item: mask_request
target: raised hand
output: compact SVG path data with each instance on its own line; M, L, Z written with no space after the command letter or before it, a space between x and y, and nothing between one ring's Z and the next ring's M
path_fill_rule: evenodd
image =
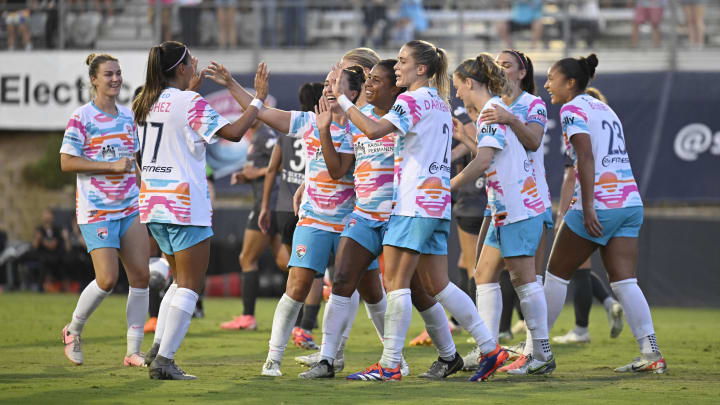
M254 85L256 92L255 97L263 101L265 100L268 94L269 86L268 82L269 80L269 70L266 64L261 62L258 67L254 80Z
M331 108L325 96L322 96L319 101L317 106L316 104L315 110L318 128L329 128L331 124L332 119L332 115Z
M192 60L193 70L194 68L195 73L191 79L188 88L185 90L194 91L198 91L202 83L203 79L203 74L204 70L202 71L198 71L198 59L193 56L191 60Z
M232 75L224 65L218 63L213 61L204 71L204 76L210 79L216 83L224 87L228 87L233 81Z
M332 67L331 74L328 79L330 82L333 95L337 98L344 94L347 90L347 84L342 82L342 69L339 63Z

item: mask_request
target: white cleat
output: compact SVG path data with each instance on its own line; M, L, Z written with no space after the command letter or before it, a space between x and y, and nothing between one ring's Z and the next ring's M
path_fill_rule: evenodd
M280 363L269 359L264 363L262 370L261 375L266 376L278 377L282 376L280 369Z
M463 364L462 371L476 371L479 366L480 358L482 354L478 346L475 346L475 348L465 356L463 358Z
M583 333L579 333L572 329L567 334L553 337L552 340L553 342L561 344L580 343L590 343L590 336L589 332Z
M611 329L610 334L610 338L617 338L623 330L624 323L623 322L623 309L621 305L617 302L612 304L611 310L607 312L608 320Z
M615 369L615 372L623 373L632 372L636 373L641 372L645 372L659 374L664 374L667 368L666 363L663 357L660 353L651 353L647 354L642 354L641 357L636 358L630 363L624 366L619 367Z
M318 351L309 355L297 356L293 359L299 364L306 367L312 367L322 359L321 353L322 352ZM344 358L339 351L333 364L334 372L336 373L341 372L344 368Z
M83 356L81 339L79 335L72 335L68 330L69 323L63 328L62 333L62 341L65 346L64 351L66 358L71 362L76 365L83 365Z
M401 358L401 374L404 378L405 377L410 375L410 369L409 365L406 361L403 355Z

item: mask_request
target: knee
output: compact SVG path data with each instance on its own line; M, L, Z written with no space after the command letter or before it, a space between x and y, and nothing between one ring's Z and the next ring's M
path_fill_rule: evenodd
M136 271L128 277L129 279L130 286L136 288L147 288L149 284L149 271L146 269L137 271Z
M256 270L257 265L257 261L253 254L249 253L244 248L239 255L239 263L241 267L243 272L246 272Z
M351 283L350 277L344 272L340 271L336 271L333 278L333 285L332 283L333 294L348 297L353 294L356 286Z
M312 278L308 279L300 279L289 282L286 288L286 294L291 298L296 301L303 302L307 296L311 288L312 284Z
M105 277L98 277L96 278L96 282L99 288L107 292L111 292L114 288L116 284L118 279L117 275L113 276Z

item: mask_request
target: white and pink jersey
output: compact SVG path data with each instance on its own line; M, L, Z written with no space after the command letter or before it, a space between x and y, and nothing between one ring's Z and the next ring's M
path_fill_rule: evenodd
M230 122L217 113L200 94L192 91L184 91L174 88L167 88L160 95L157 101L151 108L145 123L139 127L142 161L142 180L140 194L140 208L141 222L146 223L150 222L200 226L211 226L212 210L206 176L206 143L213 143L217 141L216 132Z
M339 233L343 230L348 215L353 211L355 200L355 195L352 170L349 170L341 179L333 179L328 170L322 152L322 147L316 120L316 113L310 112L291 111L291 116L288 136L303 139L306 155L305 178L305 188L299 214L298 226L307 226L322 230ZM332 121L330 131L334 147L338 153L353 154L352 144L348 138L349 125L342 126Z
M355 159L354 179L356 199L354 213L369 220L382 221L387 221L393 209L394 179L394 152L395 134L391 133L377 140L371 140L355 126L351 124L348 135L354 149ZM359 110L375 121L379 121L382 117L374 113L374 105L367 104Z
M642 201L632 171L626 148L622 124L616 114L608 105L586 94L576 96L573 100L563 105L560 113L564 139L568 154L572 159L577 170L577 157L570 140L575 135L579 133L585 133L590 135L595 165L594 208L598 210L642 206ZM576 183L574 196L575 202L570 209L582 210L581 191L576 169Z
M63 139L60 153L84 158L92 161L107 162L116 161L124 157L133 159L135 153L140 150L132 112L127 107L117 106L117 115L110 115L98 109L92 101L76 109L69 120ZM77 173L76 212L78 225L125 218L137 212L139 191L136 182L136 174L134 169L131 173Z
M495 226L501 226L521 221L542 214L546 208L539 193L527 152L509 126L502 124L484 124L479 117L477 122L478 134L478 148L487 147L497 149L490 165L486 172L487 178L486 188L488 195L488 203ZM497 106L509 110L499 97L493 97L483 106L482 110Z
M397 128L396 135L394 169L394 204L393 215L442 219L450 220L451 208L450 181L450 161L452 137L452 118L448 105L437 93L437 88L423 87L418 89L400 94L392 108L383 118L389 121Z
M547 110L546 105L541 98L525 92L523 92L509 107L513 114L524 124L536 123L542 127L544 137L547 123ZM543 151L542 141L540 147L535 151L528 151L528 155L533 171L539 194L542 198L546 209L551 207L551 197L546 178L546 173L544 163L544 149Z

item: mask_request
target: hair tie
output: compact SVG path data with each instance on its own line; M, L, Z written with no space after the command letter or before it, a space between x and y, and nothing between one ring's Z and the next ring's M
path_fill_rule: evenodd
M171 70L174 68L183 61L186 55L187 51L187 47L185 45L184 47L184 51L180 59L173 65L169 68L164 70L166 71L166 72Z

